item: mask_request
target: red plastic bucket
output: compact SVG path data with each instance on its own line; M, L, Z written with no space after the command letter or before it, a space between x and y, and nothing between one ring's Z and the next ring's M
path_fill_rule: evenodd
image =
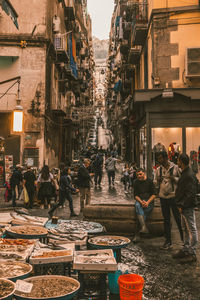
M141 300L142 298L144 282L144 278L137 274L125 274L119 276L118 281L120 293L120 299L123 300Z

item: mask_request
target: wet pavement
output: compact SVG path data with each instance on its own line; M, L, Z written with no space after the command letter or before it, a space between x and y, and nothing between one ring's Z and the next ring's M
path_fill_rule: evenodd
M173 245L174 249L169 251L159 250L164 241L164 237L154 237L142 238L138 244L132 243L126 248L122 250L122 266L124 270L128 269L130 273L136 273L144 277L145 281L143 300L148 300L200 300L200 248L198 245L197 253L198 261L197 263L181 265L170 256L173 252L181 247L181 243L176 225L173 222L172 229ZM131 190L127 196L124 192L122 184L120 181L122 164L118 164L117 167L118 170L116 174L115 188L111 189L108 188L107 177L105 171L102 182L102 188L100 189L91 188L92 194L92 204L105 203L131 203L133 200ZM69 219L69 211L68 204L66 201L66 207L57 209L56 215L61 218L65 219ZM46 209L41 210L38 206L33 208L35 209L29 210L31 215L42 216L48 217L48 210ZM79 195L73 195L75 211L78 215L79 211ZM1 193L0 203L2 210L4 206L11 207L9 202L6 206L2 196L2 190ZM197 223L199 229L200 227L200 212L196 210ZM116 300L120 298L117 296L113 296L109 299ZM82 219L82 215L78 217L73 219ZM23 204L18 202L18 206Z

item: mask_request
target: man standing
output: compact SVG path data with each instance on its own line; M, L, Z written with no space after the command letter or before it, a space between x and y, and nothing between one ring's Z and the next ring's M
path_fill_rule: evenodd
M10 183L12 191L12 206L15 207L16 205L16 199L20 196L21 188L20 190L20 185L21 185L23 180L20 166L18 164L13 171L12 175L11 176Z
M135 180L134 185L134 196L136 201L135 204L136 215L137 215L139 222L141 226L141 229L139 233L148 233L148 229L146 225L146 219L147 217L151 212L154 206L154 200L156 196L155 187L152 179L147 178L145 173L143 169L139 168L136 172L137 179ZM138 233L137 232L134 239L135 243L137 241L139 237Z
M168 160L168 155L166 151L158 152L157 160L161 166L157 168L155 178L155 183L159 191L158 193L160 200L162 213L164 220L164 229L165 241L161 249L166 250L172 249L171 228L170 213L170 209L171 209L178 228L180 235L182 241L183 239L183 233L181 225L181 217L178 209L175 202L175 193L180 175L179 171L178 166Z
M182 172L181 176L178 182L177 189L175 194L175 198L177 206L181 214L182 223L183 227L184 235L184 244L182 249L172 256L175 258L179 258L183 263L188 262L193 262L197 260L196 255L196 247L198 240L198 234L196 224L195 215L195 211L194 209L196 205L196 185L195 178L194 174L189 166L189 157L185 154L181 154L178 159L178 166L181 168Z
M92 182L88 169L90 165L90 160L85 158L82 167L81 165L78 171L78 176L77 181L80 193L80 212L82 212L84 205L85 200L86 200L86 204L90 204L91 198L90 183Z
M94 161L92 165L93 167L94 173L94 177L95 187L97 187L97 183L100 189L101 186L102 175L103 161L103 157L98 154L97 154Z

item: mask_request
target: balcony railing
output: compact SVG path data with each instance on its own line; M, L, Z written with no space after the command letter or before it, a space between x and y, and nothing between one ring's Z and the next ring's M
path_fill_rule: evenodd
M141 3L136 3L132 4L131 11L132 9L132 17L133 23L132 21L133 27L133 41L134 45L144 45L144 43L146 39L148 31L148 6L146 2L139 2Z

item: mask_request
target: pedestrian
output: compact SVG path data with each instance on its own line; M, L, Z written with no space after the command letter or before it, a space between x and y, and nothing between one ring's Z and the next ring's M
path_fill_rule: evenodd
M20 195L21 191L21 187L23 179L20 166L18 164L14 169L12 174L11 176L10 183L12 191L12 206L15 207L16 205L16 201Z
M23 178L23 187L24 185L26 189L28 194L29 200L28 204L27 205L28 208L33 208L34 201L33 201L36 188L36 177L34 173L31 169L31 166L29 165L27 165L27 171L24 173Z
M155 184L158 189L158 194L160 201L162 213L164 220L164 231L165 241L161 248L163 250L167 250L172 249L171 226L171 214L170 210L172 210L173 215L177 225L180 235L181 240L183 241L183 233L181 225L181 217L175 201L175 194L177 186L177 183L180 177L180 172L178 166L176 165L168 159L168 155L166 151L162 151L157 154L157 160L160 166L156 169L155 178Z
M65 202L66 198L69 202L70 214L70 217L74 217L77 216L74 211L73 205L73 201L72 197L71 192L78 192L79 190L74 188L72 185L71 180L71 175L70 177L71 170L69 166L66 166L63 171L61 171L60 179L59 196L59 202L55 203L49 211L48 213L51 218L53 216L53 212L60 206L63 206Z
M91 201L91 194L90 187L92 180L89 172L88 169L90 165L90 160L86 158L85 158L82 165L79 168L77 178L77 184L79 188L80 194L80 212L82 212L85 204L87 205L87 204L89 205Z
M99 154L97 154L93 163L92 166L94 173L94 177L95 187L97 187L97 183L99 188L101 187L101 183L103 171L103 157Z
M152 179L148 178L147 177L144 170L142 168L138 168L136 172L137 178L134 182L134 197L136 201L135 204L135 208L137 217L141 228L139 232L136 229L136 232L135 237L133 241L137 242L140 238L140 233L144 233L145 234L149 233L148 229L146 225L146 220L149 215L152 211L154 206L154 200L156 196L156 193L154 184Z
M122 171L122 180L124 187L125 194L126 193L128 193L127 188L129 189L130 187L130 182L129 171L129 167L128 163L125 163L125 164Z
M111 186L111 182L114 187L114 184L115 178L116 162L118 161L117 158L111 156L110 152L108 155L108 157L105 162L105 166L107 173L109 184L109 189Z
M53 195L53 190L52 185L56 185L54 183L53 175L50 173L49 168L47 165L44 165L38 178L37 182L38 198L41 202L41 204L40 208L44 209L45 201L46 200L47 200L47 204L49 209L50 209L50 205L51 199Z
M182 224L184 235L184 243L182 248L178 252L173 255L173 259L174 258L180 259L181 263L192 262L197 261L196 252L196 248L198 240L198 235L195 216L196 196L196 182L194 174L189 166L189 156L186 154L181 154L178 158L178 165L182 171L180 179L179 179L175 195L175 199L176 203L181 215Z
M135 162L134 162L130 164L129 172L130 186L131 187L133 188L134 181L137 177L136 174L137 166Z
M7 181L6 180L4 184L5 190L4 196L5 202L9 202L12 198L12 190L9 182Z

